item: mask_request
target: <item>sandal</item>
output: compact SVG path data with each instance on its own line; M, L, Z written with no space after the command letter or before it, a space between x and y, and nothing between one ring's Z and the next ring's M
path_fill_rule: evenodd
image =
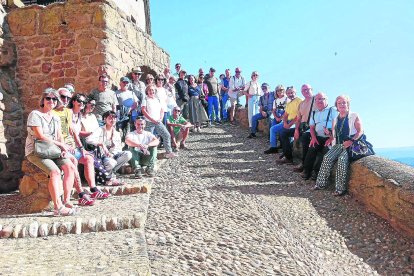
M76 209L72 208L65 207L65 205L63 205L58 209L56 210L55 208L54 212L54 216L71 216L76 215L77 212Z
M346 194L346 191L339 191L341 192L335 191L333 194L333 196L342 196Z
M109 186L121 186L125 184L125 183L122 182L117 180L118 179L114 179L109 181L104 185Z

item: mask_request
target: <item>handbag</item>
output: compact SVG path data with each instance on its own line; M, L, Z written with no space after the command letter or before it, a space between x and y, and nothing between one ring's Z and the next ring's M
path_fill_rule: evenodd
M374 155L375 153L372 144L367 141L364 133L358 140L353 141L353 143L347 149L348 155L350 162L355 161L367 156Z
M35 140L34 143L34 154L39 157L43 159L56 159L60 157L62 152L60 148L52 142L50 142L42 140Z

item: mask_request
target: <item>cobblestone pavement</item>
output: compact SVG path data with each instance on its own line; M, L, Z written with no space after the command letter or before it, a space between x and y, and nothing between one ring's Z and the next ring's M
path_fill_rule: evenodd
M180 151L180 157L164 165L152 189L146 231L147 243L152 275L377 275L409 275L413 273L414 246L413 241L398 234L383 220L364 211L362 207L349 196L338 198L331 196L331 191L311 191L311 182L302 180L298 174L292 172L292 166L275 164L275 155L268 156L261 154L267 146L265 138L245 139L248 133L235 127L225 126L218 128L203 129L202 134L192 134L188 144L190 151Z
M413 241L395 232L385 221L365 212L363 208L349 196L334 199L328 191L310 192L311 182L304 181L287 165L276 165L274 155L266 156L261 153L267 146L264 138L249 140L243 130L226 125L222 127L203 129L202 134L192 134L188 145L190 150L180 151L178 158L165 162L158 173L150 197L147 225L144 233L141 229L34 238L0 240L1 257L0 275L149 275L149 268L153 275L377 275L413 275L414 248ZM126 205L139 204L132 199L138 196L115 197L87 211L93 213L102 207L102 212L108 212L106 205L112 205L111 215L126 213L137 208Z

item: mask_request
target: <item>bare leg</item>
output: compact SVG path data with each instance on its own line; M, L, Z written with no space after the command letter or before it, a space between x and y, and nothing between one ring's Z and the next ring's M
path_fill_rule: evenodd
M69 202L71 193L74 183L74 175L75 169L76 169L72 163L67 163L69 164L62 165L61 169L63 170L64 174L63 182L64 198L63 197L64 202Z
M96 187L95 178L94 159L91 155L86 155L80 159L79 162L84 165L84 171L85 177L90 188L92 188Z
M58 209L62 206L62 201L61 203L60 195L59 191L60 191L61 178L60 171L51 171L49 177L50 177L48 185L48 189L51 197L54 204L54 208L55 210Z

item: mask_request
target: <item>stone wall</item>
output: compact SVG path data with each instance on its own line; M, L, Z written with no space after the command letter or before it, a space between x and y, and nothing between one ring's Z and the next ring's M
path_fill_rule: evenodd
M1 4L0 6L0 96L0 193L15 190L18 186L18 181L21 176L20 166L24 153L24 149L23 145L25 137L24 135L23 112L17 86L14 80L16 60L16 54L14 44L10 41L9 28L5 19L6 13Z
M349 184L349 191L352 196L362 203L370 211L385 219L396 229L405 232L414 238L414 168L408 166L391 160L376 156L370 156L353 163L352 162Z
M38 104L41 93L46 87L58 88L69 82L75 84L76 91L88 93L97 86L98 75L104 70L109 74L113 85L117 86L120 77L126 75L134 66L143 66L146 72L157 73L169 66L169 56L165 51L158 47L149 35L144 31L111 0L96 0L92 1L78 0L69 0L64 3L56 3L46 6L33 5L21 8L14 8L5 16L5 11L1 11L0 22L5 18L4 26L10 26L7 30L8 38L0 41L1 52L0 67L1 89L6 91L4 100L0 106L0 111L5 111L3 123L0 127L0 142L2 163L3 171L12 172L17 178L21 176L20 170L24 147L25 135L25 119L32 110L38 108ZM2 174L0 169L0 192L4 191L3 187ZM3 126L9 125L9 130L2 131Z
M414 238L414 168L408 166L391 160L376 156L369 156L352 163L350 169L348 188L349 192L354 198L365 206L368 211L372 212L388 221L394 228L407 234ZM247 109L239 109L236 114L236 119L242 128L248 128L247 113ZM294 156L300 159L301 151L294 142L295 146L294 151ZM258 130L266 133L266 125L260 122Z

